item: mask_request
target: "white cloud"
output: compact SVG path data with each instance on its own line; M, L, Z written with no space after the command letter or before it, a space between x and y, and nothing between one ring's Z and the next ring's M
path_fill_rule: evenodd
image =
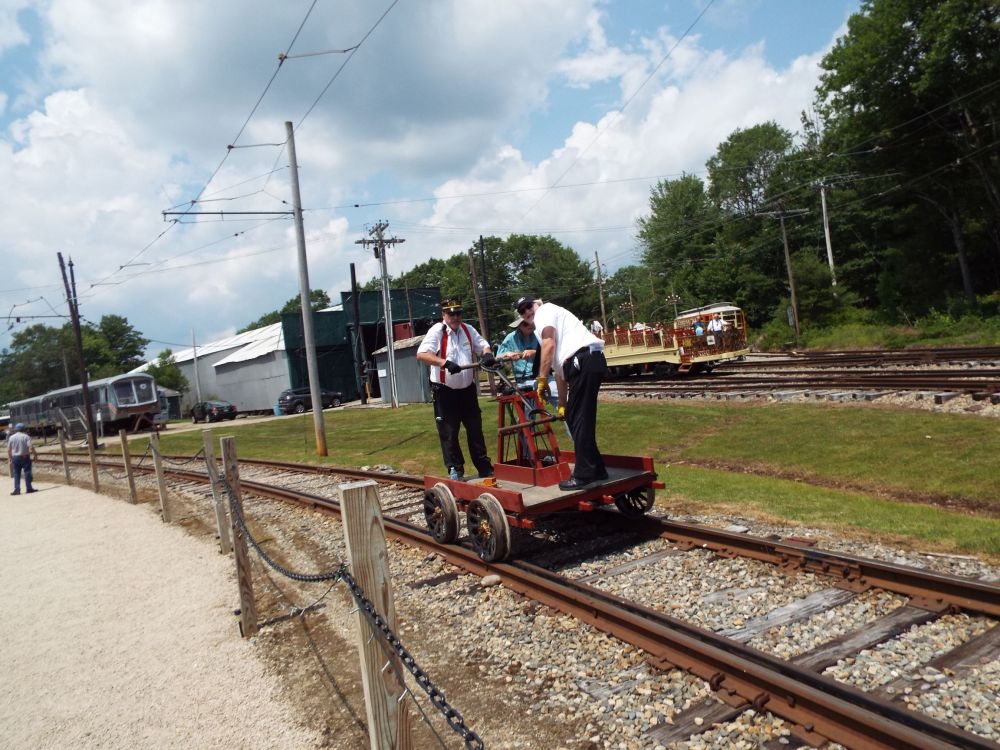
M443 0L433 3L399 3L361 48L303 124L300 120L345 59L341 54L287 60L237 146L282 142L286 119L295 122L304 202L306 213L311 282L334 296L347 288L351 261L362 283L379 272L371 252L355 244L374 212L327 207L378 201L392 232L409 240L389 255L391 273L465 249L481 233L548 231L589 257L597 247L605 260L630 261L634 250L631 229L562 233L569 230L632 226L648 205L649 182L626 182L538 191L563 176L561 185L702 170L705 160L733 129L771 118L794 130L816 79L815 58L803 58L782 71L770 67L757 47L732 58L702 47L689 36L622 113L617 112L677 40L668 28L648 30L626 47L612 45L603 30L608 4L592 0ZM37 59L35 79L5 82L13 123L0 137L0 173L10 185L0 217L0 263L5 271L0 310L41 295L58 308L62 294L55 252L73 255L85 315L122 314L148 337L177 343L229 333L298 294L294 238L289 220L203 218L204 224L169 226L159 212L194 197L220 161L275 69L277 55L293 36L308 5L256 4L191 0L53 0L32 5L44 37L30 42ZM275 146L234 149L211 184L200 210L287 211L290 195L286 156ZM385 7L358 1L318 4L293 51L304 54L358 43ZM560 145L542 158L533 144L533 114L546 111L569 86L577 93L601 86L597 98L618 95L600 110L580 109L577 122L554 139ZM28 4L0 0L0 56L27 43L15 13ZM504 195L459 199L450 196L504 191ZM391 202L432 195L436 202ZM110 276L117 286L88 286Z

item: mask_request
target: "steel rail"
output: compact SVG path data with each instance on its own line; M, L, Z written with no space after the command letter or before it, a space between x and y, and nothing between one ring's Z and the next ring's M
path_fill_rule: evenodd
M438 545L428 532L412 524L389 517L384 519L385 530L400 541L443 555L450 563L481 576L496 572L507 588L575 617L648 653L657 667L679 667L703 679L728 703L767 711L793 724L799 737L809 743L832 741L863 750L958 748L997 750L1000 745L832 680L739 643L600 590L527 563L485 563L472 550L453 545ZM338 500L249 480L240 480L245 491L340 515ZM190 480L206 482L206 475L188 470L170 469L168 473ZM383 475L397 481L401 475ZM365 474L352 469L352 476Z
M817 549L796 543L776 541L672 521L662 518L646 516L633 522L646 529L646 533L656 534L676 544L689 548L705 548L721 556L750 558L788 569L800 570L823 576L842 579L852 590L859 591L876 588L910 597L912 606L937 611L951 610L1000 617L1000 586L976 580L946 576L930 571L887 563L867 558Z
M846 587L859 591L876 588L911 598L914 606L934 611L949 610L1000 617L1000 586L976 580L946 576L934 572L810 547L790 542L765 539L676 521L649 515L626 521L613 511L606 511L610 519L650 537L660 537L685 548L703 548L721 556L749 558L788 569L793 569L841 580ZM240 459L243 464L310 473L369 479L420 489L424 486L422 477L403 474L365 471L348 467L312 465L262 459ZM201 481L205 474L171 468L169 472ZM144 471L152 471L151 467L138 467Z
M705 680L724 700L766 711L794 724L801 739L815 744L827 740L862 750L929 750L939 748L969 748L975 750L998 750L1000 745L788 663L747 646L592 587L565 579L557 574L526 563L485 563L472 550L454 545L438 545L426 530L389 516L383 520L386 532L402 542L440 554L453 564L480 576L496 573L507 588L574 617L649 654L660 668L678 667ZM241 479L244 491L289 501L311 508L340 514L339 502L325 497Z

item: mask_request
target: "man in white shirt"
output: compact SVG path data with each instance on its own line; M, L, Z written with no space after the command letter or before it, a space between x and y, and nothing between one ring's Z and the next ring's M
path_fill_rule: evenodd
M721 346L723 342L722 339L724 328L723 320L720 313L716 313L714 317L709 322L707 327L708 333L714 337L714 342L716 346Z
M464 424L470 456L481 478L491 476L494 470L487 452L482 428L477 386L473 368L473 354L479 354L483 365L490 366L496 361L489 344L476 329L462 320L463 311L459 300L447 300L442 305L442 321L431 327L418 348L416 358L429 365L433 394L435 418L444 461L451 479L460 480L464 475L464 457L458 441L459 429Z
M540 373L548 373L550 366L554 369L559 392L559 411L564 413L574 444L576 462L572 478L559 483L560 489L567 491L580 489L609 477L596 441L597 400L601 384L607 372L603 341L592 334L578 318L566 309L551 303L545 303L534 295L525 295L516 302L516 309L524 320L534 322L536 334L541 342ZM537 389L542 399L548 387L547 377L540 375L537 382Z
M7 451L11 474L14 479L14 489L11 495L19 495L21 478L23 472L27 494L36 492L32 484L32 459L37 458L37 453L22 423L17 423L14 427L14 432L7 438Z

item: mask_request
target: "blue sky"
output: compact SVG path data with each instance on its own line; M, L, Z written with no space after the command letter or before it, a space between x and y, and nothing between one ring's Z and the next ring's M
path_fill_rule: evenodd
M408 240L389 254L390 273L465 250L481 234L548 232L589 259L596 249L610 269L639 261L633 231L656 177L703 171L705 162L732 130L772 119L795 132L819 75L817 64L859 2L843 0L420 0L318 0L290 0L284 3L177 0L0 0L0 180L7 198L0 220L0 311L26 320L0 327L0 348L33 316L65 312L56 252L73 257L84 317L122 314L150 340L150 358L166 347L223 337L298 294L294 235L287 219L217 220L179 225L164 223L161 212L203 196L202 210L281 211L290 196L283 122L295 122L311 280L335 299L349 286L349 263L355 263L362 282L377 274L376 261L356 243L379 218L389 222L390 233ZM300 25L293 56L360 45L345 63L345 54L312 55L285 60L252 117L248 117Z

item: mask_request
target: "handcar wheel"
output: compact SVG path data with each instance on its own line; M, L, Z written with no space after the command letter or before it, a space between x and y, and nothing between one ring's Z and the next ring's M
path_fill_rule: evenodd
M295 414L300 414L304 413L305 409L304 405L301 401L295 405L294 410Z
M438 543L445 544L452 543L457 539L459 526L457 505L449 488L444 483L437 483L430 489L425 491L424 500L424 515L430 533Z
M336 408L341 406L341 402L340 399L335 398L331 403L331 408Z
M471 542L479 557L487 562L500 562L508 556L511 546L510 527L503 509L498 500L491 494L485 493L477 499L471 502L467 511L467 523Z
M625 516L629 518L638 518L642 516L655 505L655 490L651 487L633 489L615 497L615 503L619 511Z

